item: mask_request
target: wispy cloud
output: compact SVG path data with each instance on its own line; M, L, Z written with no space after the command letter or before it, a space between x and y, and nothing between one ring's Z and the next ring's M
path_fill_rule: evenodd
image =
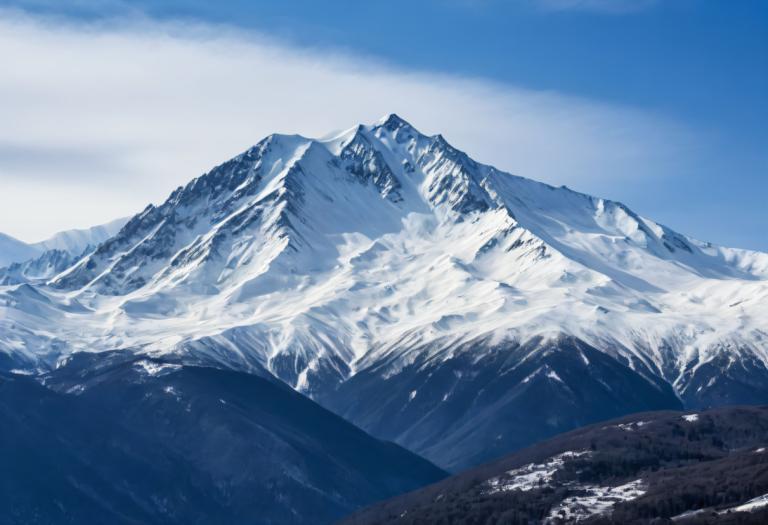
M658 3L658 0L534 0L542 9L553 11L570 11L575 10L614 14L623 14L641 11L649 8Z
M690 134L672 122L642 112L553 93L532 91L470 78L402 70L349 54L298 49L269 39L208 25L159 24L143 20L90 24L44 20L6 11L0 17L0 109L5 125L0 127L0 230L33 241L63 228L80 227L136 212L150 202L159 202L174 188L275 131L318 136L396 111L427 133L440 133L476 158L521 175L588 189L594 181L627 180L649 174L670 175L681 152L690 146Z

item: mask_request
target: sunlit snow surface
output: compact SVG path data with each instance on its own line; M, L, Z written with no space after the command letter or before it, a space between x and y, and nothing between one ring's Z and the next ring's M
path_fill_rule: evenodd
M90 255L44 285L0 286L0 348L17 362L13 368L38 367L73 352L128 348L157 355L170 353L202 357L242 369L264 367L302 391L311 391L319 382L340 381L364 367L383 362L382 375L392 375L424 351L439 361L467 348L477 352L512 341L571 334L599 348L643 363L683 392L699 366L724 354L732 367L745 360L768 363L768 254L718 247L693 240L639 216L621 204L513 176L474 161L438 136L424 136L394 115L372 126L360 126L324 141L277 134L175 192L164 205L145 209ZM541 370L551 381L561 381L555 370Z
M601 486L577 483L572 481L563 484L573 495L567 497L551 509L548 521L559 518L569 522L582 520L594 515L609 513L615 504L621 501L629 501L642 496L645 492L642 480L636 480L616 486ZM512 491L528 491L552 486L557 472L563 468L566 461L589 455L589 451L569 451L554 456L541 463L533 463L508 471L504 475L490 479L486 482L488 494Z
M157 363L147 360L140 360L135 363L136 367L151 376L155 376L164 375L173 371L181 369L181 365L166 363Z
M609 513L617 503L636 499L645 493L642 480L636 480L617 486L597 486L585 485L578 488L583 492L581 495L568 497L550 511L549 520L559 518L569 523L582 520L594 515Z
M618 429L619 428L625 431L634 431L648 424L648 421L635 421L637 422L632 422L624 424L620 424L616 425Z
M487 483L489 487L489 493L503 492L517 490L526 491L546 487L552 480L557 471L563 467L566 460L583 456L589 453L585 451L577 452L568 451L549 458L545 463L531 463L517 469L509 471L502 476L490 479Z
M712 508L705 508L688 511L671 518L674 521L680 521L701 514L711 514L716 513L722 515L734 513L746 513L760 510L768 506L768 494L766 494L749 500L742 504L720 510L716 510Z
M735 507L729 510L737 512L751 512L762 508L768 506L768 494L766 494L750 500L745 503Z

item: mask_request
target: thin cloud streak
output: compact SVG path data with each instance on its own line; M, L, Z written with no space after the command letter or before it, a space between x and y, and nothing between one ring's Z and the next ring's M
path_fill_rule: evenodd
M402 70L349 54L300 49L262 37L207 25L163 24L137 19L95 25L45 20L7 11L0 18L0 58L5 69L0 79L0 111L6 124L0 130L0 230L31 242L64 228L83 227L136 212L150 202L161 202L172 189L252 145L270 132L284 132L318 137L395 111L426 133L439 133L477 159L530 178L587 189L603 183L652 176L669 177L696 142L683 127L655 115L548 92L537 92L471 78Z

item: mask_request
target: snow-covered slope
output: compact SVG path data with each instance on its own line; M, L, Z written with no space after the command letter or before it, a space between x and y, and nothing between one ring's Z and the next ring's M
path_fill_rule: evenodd
M483 372L511 378L531 362L538 365L515 381L524 386L540 379L561 390L564 399L572 387L546 358L553 351L579 356L590 374L588 353L594 349L672 404L676 401L671 389L688 404L768 401L768 255L701 243L640 216L621 204L514 176L476 162L438 136L425 136L394 114L373 125L356 127L330 139L318 140L275 134L176 191L160 206L150 206L127 222L120 231L45 285L0 287L0 346L14 366L46 367L68 352L128 348L155 354L179 353L188 359L248 370L262 368L361 423L364 415L337 400L340 391L365 377L367 390L407 376L409 386L401 407L420 402L419 415L438 412L456 390L472 384L460 408L440 417L463 423L484 387ZM440 383L433 379L457 360L480 367L464 377L460 369ZM410 418L394 437L418 450L407 438L420 418ZM597 375L585 393L612 382ZM613 392L605 395L617 403L616 411L628 410ZM598 367L615 380L614 365Z
M32 246L8 235L0 233L0 267L4 267L14 262L26 260L34 257L39 254L39 250Z
M19 262L15 262L4 268L0 268L0 285L8 285L46 281L50 279L68 268L78 260L84 254L74 255L68 251L55 249L45 251L37 257Z
M7 275L10 266L16 265L9 273L23 275L26 268L30 268L34 279L40 277L42 268L60 267L63 255L68 258L70 263L74 262L77 258L118 232L129 218L119 218L104 224L85 229L77 229L62 231L43 241L32 243L26 243L0 232L0 275ZM54 259L57 264L51 264ZM53 275L44 275L48 277Z
M123 217L103 224L84 229L75 229L58 232L51 237L43 241L33 244L32 246L40 249L41 252L52 250L59 250L68 252L74 255L78 255L82 253L89 247L94 247L117 233L128 220L130 217Z

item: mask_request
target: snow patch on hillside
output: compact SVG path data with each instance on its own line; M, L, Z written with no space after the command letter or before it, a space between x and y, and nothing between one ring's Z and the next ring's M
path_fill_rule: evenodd
M135 363L136 367L151 376L155 376L164 375L180 369L183 367L177 364L155 362L147 360L140 360Z
M760 496L750 500L745 503L728 510L736 512L752 512L768 506L768 494Z
M583 494L568 497L550 511L547 522L552 522L559 519L568 523L580 521L596 515L609 513L617 503L633 500L645 494L646 490L643 485L643 481L639 479L617 486L599 486L583 485L575 489Z
M566 461L572 459L588 455L589 451L582 451L576 452L568 451L552 457L542 463L531 463L519 468L508 471L502 476L492 478L486 482L489 487L489 494L516 490L528 491L545 487L552 481L555 474L564 466Z

